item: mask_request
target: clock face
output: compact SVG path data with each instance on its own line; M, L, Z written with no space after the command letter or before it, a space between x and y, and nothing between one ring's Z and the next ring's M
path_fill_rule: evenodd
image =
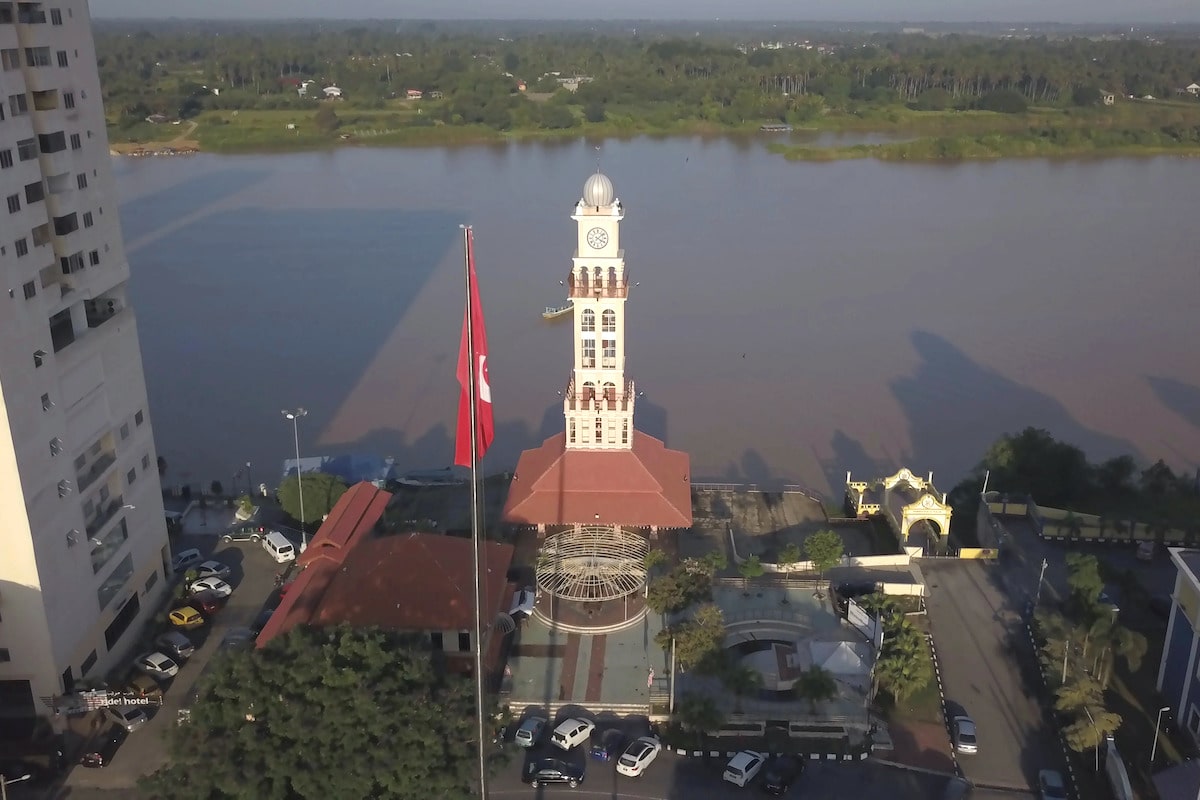
M595 249L602 249L608 244L608 233L602 228L596 227L589 230L586 237L588 245Z

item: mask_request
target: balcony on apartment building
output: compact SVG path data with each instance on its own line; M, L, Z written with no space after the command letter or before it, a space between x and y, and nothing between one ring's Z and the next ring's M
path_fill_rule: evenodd
M85 529L89 538L95 538L105 526L111 520L123 509L124 503L122 496L117 496L98 506L92 516L85 523Z
M92 461L77 469L76 482L80 492L84 491L107 472L116 462L116 454L114 450L104 449Z
M45 24L47 21L47 16L43 8L43 4L39 2L18 2L17 7L16 22L20 24ZM10 16L9 22L11 22L11 5L10 3L8 12ZM0 11L0 22L4 21L2 11Z
M88 328L97 328L117 315L123 308L120 298L115 296L103 295L99 297L83 301Z

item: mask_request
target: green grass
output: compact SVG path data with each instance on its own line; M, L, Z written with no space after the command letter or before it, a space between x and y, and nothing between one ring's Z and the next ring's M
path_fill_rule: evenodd
M942 715L942 703L936 680L931 679L925 686L900 702L891 701L887 715L889 719L940 724L943 722Z

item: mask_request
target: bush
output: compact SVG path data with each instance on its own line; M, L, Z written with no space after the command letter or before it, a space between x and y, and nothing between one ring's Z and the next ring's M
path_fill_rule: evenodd
M926 91L921 94L912 105L915 110L928 111L941 111L947 109L952 105L953 99L952 95L944 89L938 88L934 88Z
M1028 103L1025 97L1018 92L1007 89L1002 89L990 92L982 96L977 103L978 109L1002 113L1024 113L1028 108Z

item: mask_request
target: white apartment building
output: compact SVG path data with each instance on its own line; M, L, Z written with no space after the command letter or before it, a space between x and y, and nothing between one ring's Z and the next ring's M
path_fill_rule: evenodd
M87 0L0 1L0 310L0 717L9 719L51 715L42 699L68 692L82 678L98 677L127 656L144 621L156 611L166 589L170 554L136 323L128 302L129 267L124 253Z

